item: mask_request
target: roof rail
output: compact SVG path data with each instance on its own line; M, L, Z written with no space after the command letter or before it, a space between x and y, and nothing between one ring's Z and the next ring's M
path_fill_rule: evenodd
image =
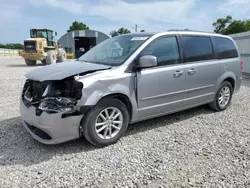
M192 31L188 29L169 29L171 30L167 30L170 31Z
M186 32L184 31L189 32L194 32L207 33L215 33L213 32L199 31L195 30L183 29L171 29L167 31L182 31ZM219 33L218 32L218 34L219 34Z

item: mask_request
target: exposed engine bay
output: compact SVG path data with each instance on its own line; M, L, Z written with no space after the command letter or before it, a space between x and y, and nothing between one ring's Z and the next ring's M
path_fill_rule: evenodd
M62 112L64 117L81 114L81 110L79 106L77 106L77 101L81 99L82 95L83 83L76 81L73 76L62 80L48 81L41 82L28 79L25 84L22 95L22 99L26 107L32 106L36 107L36 116L40 116L42 112L46 112L50 114L53 113L58 113Z

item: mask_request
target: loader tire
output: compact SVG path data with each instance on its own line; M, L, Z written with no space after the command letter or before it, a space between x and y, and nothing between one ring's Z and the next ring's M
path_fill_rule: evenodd
M37 65L36 64L36 60L31 60L25 59L25 61L26 65L31 66Z
M55 64L57 60L56 53L54 50L51 50L47 52L46 63L47 64Z
M61 52L61 56L58 57L58 62L64 62L66 59L66 52L64 50Z
M40 62L42 62L42 64L46 65L47 63L46 64L46 59L44 59Z

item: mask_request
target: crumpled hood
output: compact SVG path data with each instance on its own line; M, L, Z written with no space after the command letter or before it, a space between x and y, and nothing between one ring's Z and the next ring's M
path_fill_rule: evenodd
M94 71L103 70L111 68L111 66L101 65L90 63L84 62L74 61L72 62L67 62L59 63L51 65L48 65L41 68L38 68L29 72L24 76L28 78L29 79L38 81L55 80L60 80L68 77L86 73Z

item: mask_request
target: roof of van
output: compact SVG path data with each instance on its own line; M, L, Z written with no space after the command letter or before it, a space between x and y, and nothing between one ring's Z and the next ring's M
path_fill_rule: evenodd
M185 34L200 35L213 36L217 36L229 38L231 37L229 36L216 33L205 32L201 31L184 30L168 30L170 31L162 32L138 32L126 34L125 35L142 36L151 36L159 34L159 35L164 34Z

